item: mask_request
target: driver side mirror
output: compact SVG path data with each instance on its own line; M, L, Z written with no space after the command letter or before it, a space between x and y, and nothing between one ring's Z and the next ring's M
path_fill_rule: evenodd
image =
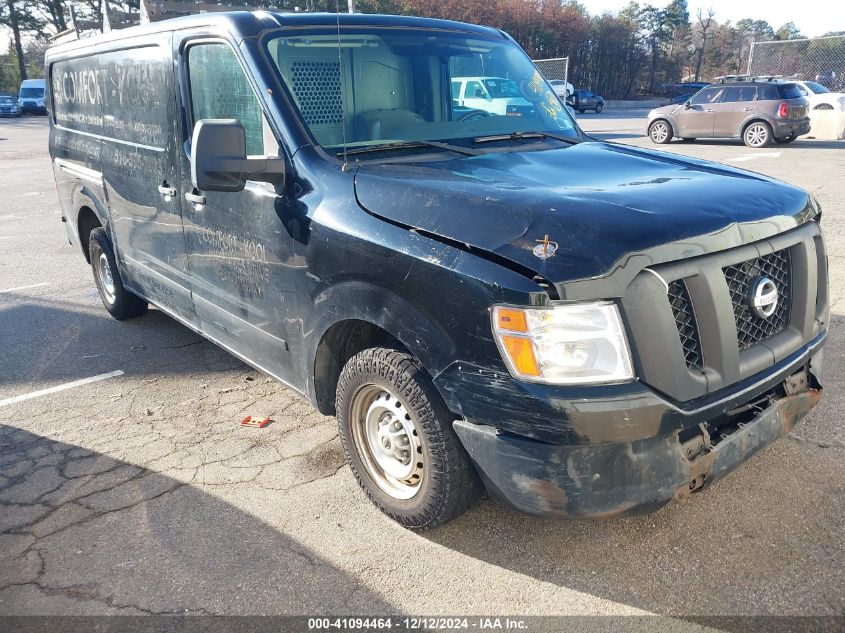
M687 100L684 104L685 109L690 109L692 108L692 104L690 100Z
M257 156L247 156L245 131L242 124L234 119L204 119L197 122L192 138L191 167L191 178L193 186L200 191L213 191L238 192L243 190L247 180L253 180L278 184L284 182L285 168L284 159L279 157Z

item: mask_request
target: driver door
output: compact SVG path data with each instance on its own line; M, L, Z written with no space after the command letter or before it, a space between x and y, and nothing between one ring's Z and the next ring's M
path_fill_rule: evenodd
M722 87L715 86L706 88L698 92L690 99L689 106L681 106L677 118L678 126L677 135L684 138L711 137L714 133L716 105L722 98L724 91Z
M229 42L190 31L175 42L179 59L183 116L182 145L180 156L184 226L188 268L192 282L194 304L204 332L217 342L268 373L288 383L295 374L291 353L296 333L285 307L297 305L291 298L295 271L288 265L293 256L293 240L284 223L291 215L290 203L281 186L249 181L241 192L199 191L193 187L191 179L191 141L194 124L201 119L237 119L245 129L248 154L282 156L281 148L271 129L252 82L235 49Z

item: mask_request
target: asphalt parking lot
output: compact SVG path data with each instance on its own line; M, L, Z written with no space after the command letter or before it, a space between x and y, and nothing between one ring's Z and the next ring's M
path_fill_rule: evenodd
M845 142L804 141L756 150L728 141L679 142L660 148L762 172L808 189L822 202L831 269L833 326L826 346L826 393L819 407L788 436L774 443L720 483L650 516L593 522L562 522L526 517L486 500L446 527L422 534L406 531L378 512L361 493L342 457L334 420L320 415L299 397L157 311L119 324L102 307L84 257L68 245L61 222L47 147L48 131L44 117L0 121L0 436L0 614L312 614L323 613L490 614L845 615L845 340L845 224ZM578 117L587 131L604 140L654 147L643 135L644 112L607 111ZM15 397L104 374L112 377L15 403ZM239 427L240 418L252 413L270 415L275 422L262 430Z

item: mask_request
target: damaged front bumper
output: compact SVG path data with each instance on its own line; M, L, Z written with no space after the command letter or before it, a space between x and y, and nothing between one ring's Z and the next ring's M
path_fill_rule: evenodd
M501 501L529 514L570 518L604 518L655 511L673 499L681 499L721 478L769 443L785 434L818 403L822 392L815 378L806 366L762 400L757 400L743 413L737 414L731 424L719 428L717 438L702 424L699 433L673 433L626 442L588 445L566 445L552 444L501 431L493 427L460 420L454 423L454 427L491 495Z

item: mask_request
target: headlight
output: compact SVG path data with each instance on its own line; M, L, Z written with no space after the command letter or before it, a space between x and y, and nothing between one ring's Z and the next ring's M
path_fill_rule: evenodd
M511 374L518 379L557 385L618 382L634 379L629 348L618 309L612 302L597 302L559 305L547 308L518 308L507 306L494 306L492 314L494 334L501 353Z

